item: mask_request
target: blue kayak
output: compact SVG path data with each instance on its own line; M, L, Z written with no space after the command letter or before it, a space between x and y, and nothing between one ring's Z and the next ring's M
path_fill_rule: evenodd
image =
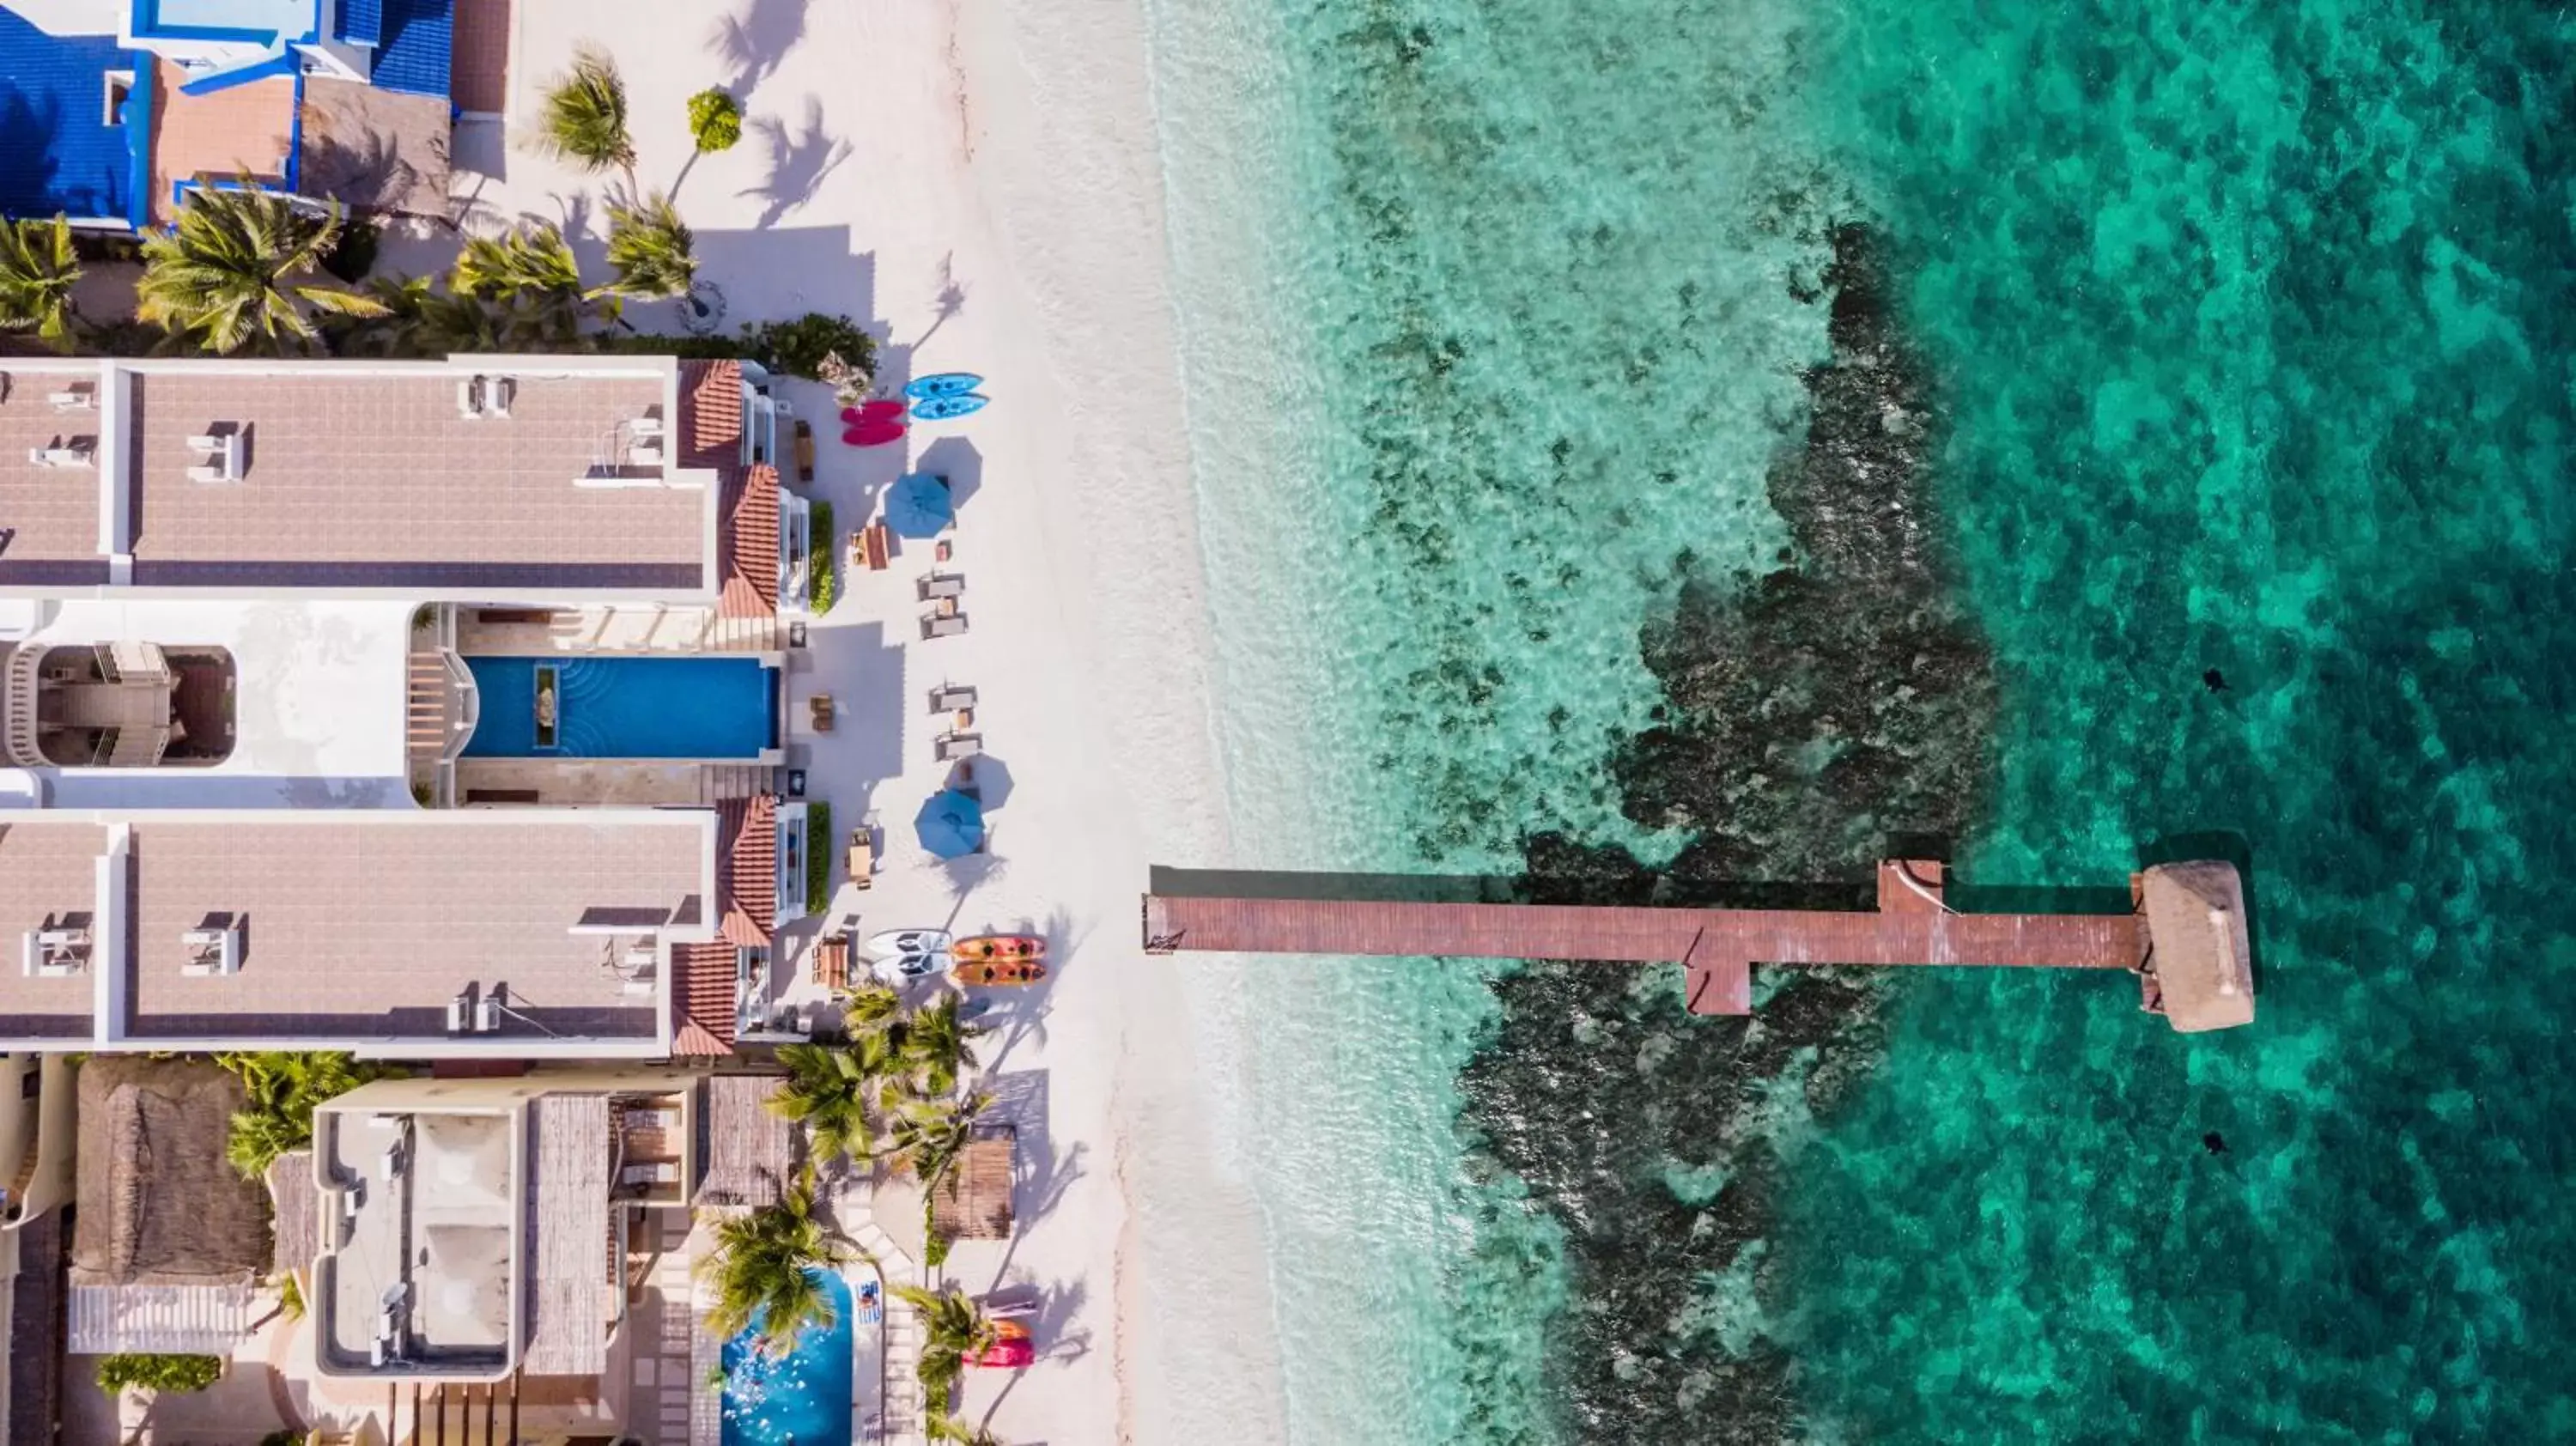
M969 393L981 384L982 378L975 374L963 372L946 372L915 379L904 387L904 396L919 401Z
M980 394L969 393L938 396L915 402L911 410L915 420L930 421L962 417L982 409L991 399Z

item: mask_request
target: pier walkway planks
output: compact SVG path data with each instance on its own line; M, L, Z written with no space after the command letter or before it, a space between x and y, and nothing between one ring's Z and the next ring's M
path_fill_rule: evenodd
M1880 911L1743 910L1207 897L1147 895L1143 921L1147 949L1259 953L1473 957L1685 963L1693 1012L1727 1015L1750 1012L1750 965L1957 965L2136 970L2145 955L2146 935L2138 915L1960 914L1891 897Z

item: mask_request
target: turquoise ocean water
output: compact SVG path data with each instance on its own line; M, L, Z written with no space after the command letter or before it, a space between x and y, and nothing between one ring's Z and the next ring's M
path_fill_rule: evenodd
M2013 883L2116 882L2158 839L2209 834L2253 864L2264 1015L2240 1036L2181 1040L2139 1015L2118 980L1775 980L1756 1026L1682 1020L1669 977L1343 960L1264 965L1242 1097L1268 1229L1292 1431L1310 1441L2545 1440L2576 1433L2563 1358L2576 1331L2576 1101L2557 1078L2576 957L2552 894L2576 852L2568 518L2569 22L2543 6L1810 0L1216 0L1155 7L1157 90L1240 863L1523 874L1545 889L1694 891L1715 877L1851 877L1889 831L1949 832L1971 876Z

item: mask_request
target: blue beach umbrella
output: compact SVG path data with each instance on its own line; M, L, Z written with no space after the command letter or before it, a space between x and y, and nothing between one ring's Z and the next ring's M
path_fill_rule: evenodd
M915 473L900 477L891 486L885 500L885 519L896 535L911 538L934 538L955 522L954 502L947 480L935 474Z
M916 816L916 831L920 842L931 854L944 859L959 858L976 852L984 844L985 828L982 806L977 799L954 788L949 788L927 800Z

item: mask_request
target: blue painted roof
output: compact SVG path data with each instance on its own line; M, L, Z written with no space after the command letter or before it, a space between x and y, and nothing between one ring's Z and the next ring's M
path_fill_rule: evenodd
M454 0L381 0L381 40L370 77L373 84L383 89L448 98L451 93L451 61Z
M343 42L373 47L380 44L383 37L382 0L340 0L338 15L338 36Z
M128 217L132 200L136 152L148 147L148 136L129 137L129 127L103 124L106 71L138 69L136 56L107 37L57 37L46 34L9 9L0 8L0 215L49 216L61 212L76 218Z

